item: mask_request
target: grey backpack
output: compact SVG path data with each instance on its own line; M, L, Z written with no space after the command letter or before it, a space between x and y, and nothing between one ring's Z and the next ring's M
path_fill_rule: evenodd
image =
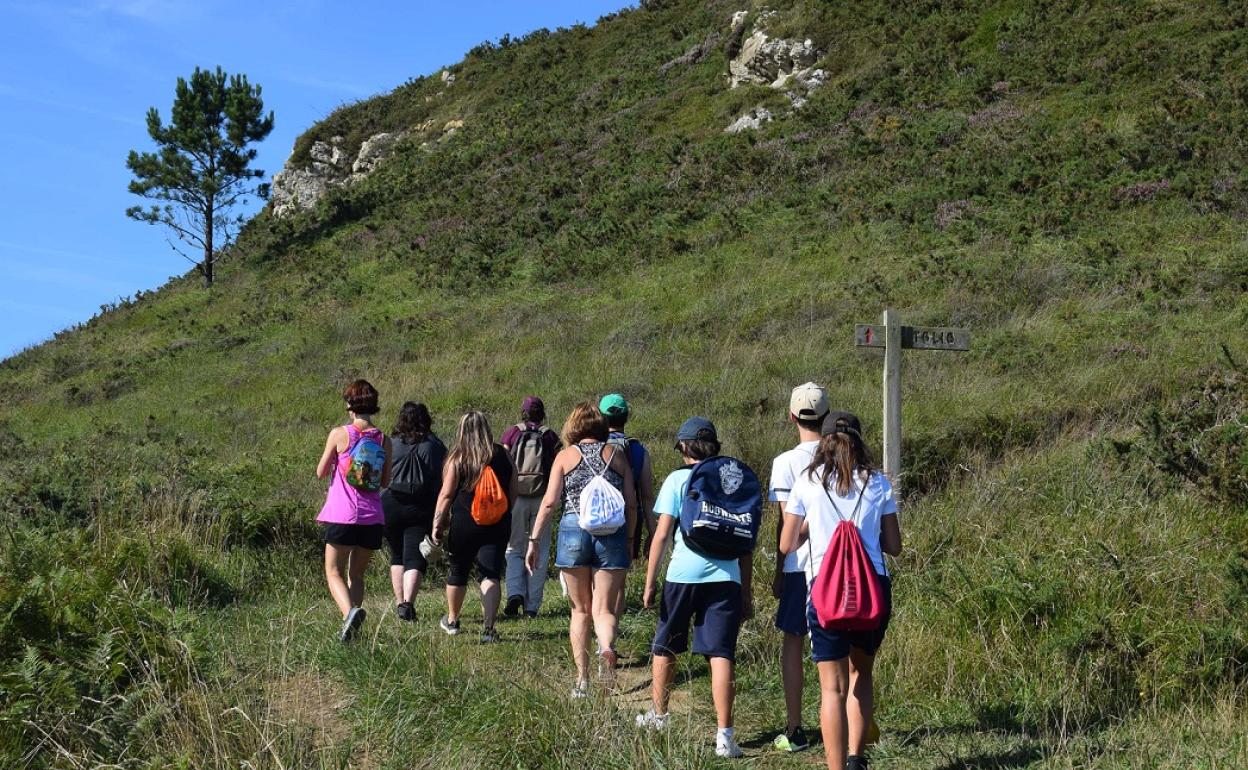
M545 426L530 428L522 423L516 426L520 431L513 444L511 454L517 470L517 494L525 496L532 496L544 493L547 483L546 469L549 464L545 456L546 450L544 435L551 430Z

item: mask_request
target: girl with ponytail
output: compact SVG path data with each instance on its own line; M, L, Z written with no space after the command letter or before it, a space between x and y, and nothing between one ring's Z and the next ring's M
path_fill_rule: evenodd
M813 584L828 551L834 530L844 520L852 521L881 585L885 613L878 628L868 631L833 630L821 627L813 605L807 605L813 658L817 665L821 690L820 722L828 769L866 770L867 762L863 754L873 711L873 667L875 655L882 643L891 613L891 583L883 554L897 556L902 549L896 502L887 477L873 468L857 416L844 412L830 412L822 423L821 438L810 465L796 480L785 509L780 548L785 554L808 548L807 580Z

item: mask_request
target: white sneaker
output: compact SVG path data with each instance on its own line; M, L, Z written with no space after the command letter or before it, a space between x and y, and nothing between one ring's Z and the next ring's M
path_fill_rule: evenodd
M717 736L715 752L717 756L725 758L739 758L743 756L743 751L736 742L734 737L728 736Z
M644 728L652 730L663 730L667 728L670 716L670 714L656 714L652 706L647 712L637 715L635 723L638 728Z
M580 680L575 683L570 694L570 698L575 699L582 699L588 697L589 693L589 683L584 680Z

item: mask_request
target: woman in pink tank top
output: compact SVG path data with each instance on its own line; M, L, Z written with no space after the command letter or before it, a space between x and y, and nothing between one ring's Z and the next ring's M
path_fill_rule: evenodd
M365 618L363 607L364 576L373 551L381 547L384 529L384 517L380 496L380 490L389 484L391 471L391 441L372 424L372 418L378 411L378 391L366 380L356 380L347 387L343 395L351 421L331 431L316 470L319 480L332 475L325 503L316 520L323 525L326 546L324 567L329 590L343 616L340 640L347 643L356 635Z

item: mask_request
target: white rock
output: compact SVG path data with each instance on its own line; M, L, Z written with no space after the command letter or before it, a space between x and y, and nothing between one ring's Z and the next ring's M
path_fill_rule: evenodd
M352 166L353 174L370 174L382 160L390 155L395 144L406 136L408 132L394 132L392 133L379 133L364 141L361 145L360 150Z
M447 69L443 69L440 74L441 81L449 85L454 83L456 78L455 74Z
M749 111L741 116L734 122L723 130L727 133L738 133L748 130L757 130L765 123L774 120L774 115L766 108L760 106Z

